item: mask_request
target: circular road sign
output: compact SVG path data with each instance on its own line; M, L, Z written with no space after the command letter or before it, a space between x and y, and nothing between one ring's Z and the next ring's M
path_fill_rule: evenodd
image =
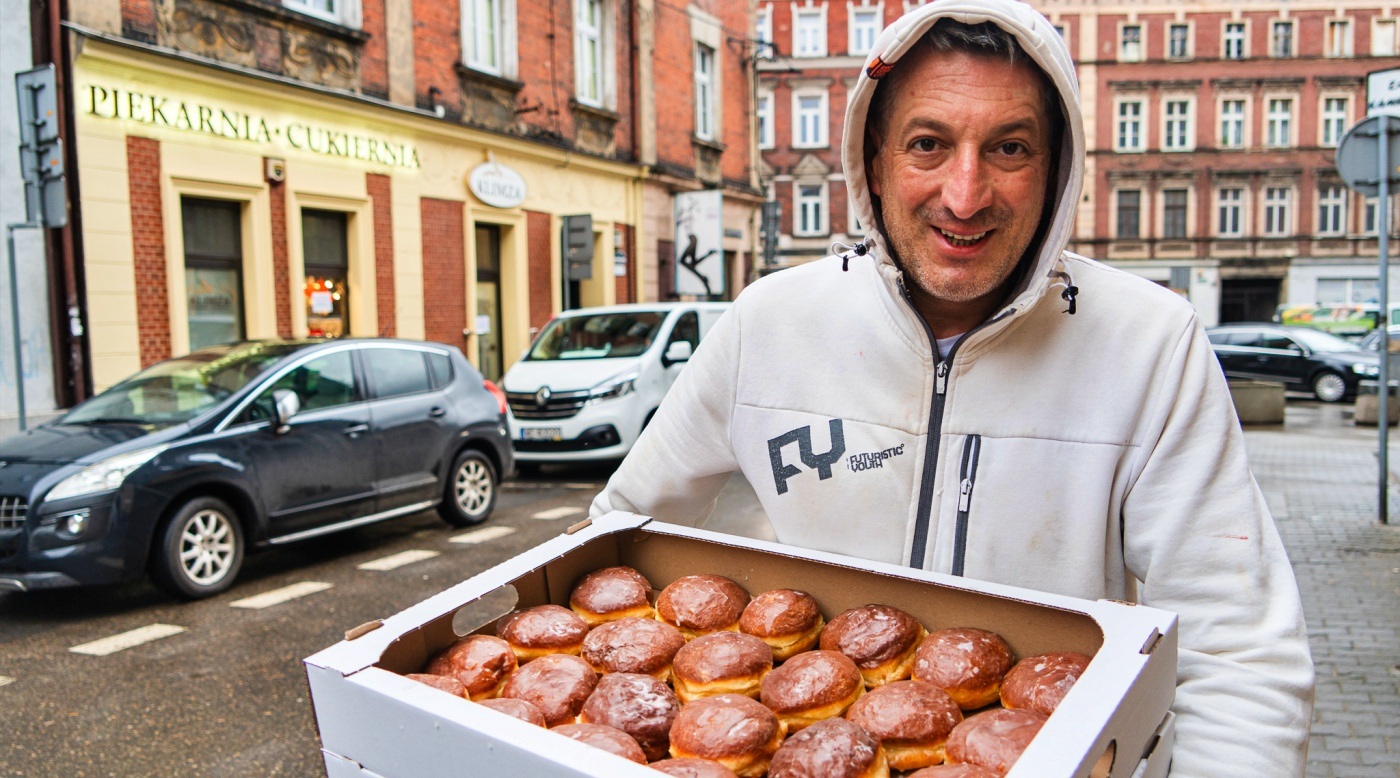
M1395 195L1400 179L1400 117L1372 115L1360 121L1349 130L1338 145L1336 156L1336 167L1343 180L1350 188L1368 197L1377 196L1379 192L1379 157L1380 125L1383 117L1387 120L1387 142L1390 192Z

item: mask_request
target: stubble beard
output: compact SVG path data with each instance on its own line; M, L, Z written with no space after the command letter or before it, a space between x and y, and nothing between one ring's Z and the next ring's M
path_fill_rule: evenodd
M980 267L978 272L969 275L957 274L924 261L929 238L926 231L930 229L929 224L954 221L945 217L932 205L919 206L915 213L918 223L912 227L897 219L891 219L888 212L883 214L887 235L897 258L897 263L918 289L935 300L957 303L974 301L993 292L1010 277L1025 251L1026 246L1013 246L1009 255L992 258L995 265ZM979 220L983 224L1001 228L1011 223L1011 214L993 211Z

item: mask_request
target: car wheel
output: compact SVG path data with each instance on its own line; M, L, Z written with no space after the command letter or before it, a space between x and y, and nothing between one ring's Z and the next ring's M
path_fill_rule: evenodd
M1347 388L1344 378L1336 372L1324 371L1316 376L1312 382L1312 390L1317 399L1323 402L1334 403L1341 401L1345 396Z
M182 599L200 599L220 593L231 587L241 567L245 551L241 525L235 511L224 501L210 497L199 497L184 503L162 527L151 565L152 578L157 585L172 595Z
M465 450L458 455L454 461L448 476L444 498L438 509L443 520L455 527L471 526L486 521L493 510L497 491L497 476L494 466L484 454L476 450Z

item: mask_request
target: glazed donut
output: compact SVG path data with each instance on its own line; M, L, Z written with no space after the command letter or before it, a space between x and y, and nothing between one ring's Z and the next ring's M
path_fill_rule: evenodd
M612 727L598 724L577 723L562 725L552 728L551 731L600 749L607 751L628 760L646 765L646 758L641 748L633 738L625 733Z
M590 628L606 622L628 617L654 618L654 611L649 600L652 589L650 582L633 568L622 566L601 568L584 576L572 588L569 602L570 608L583 619Z
M816 650L798 654L768 674L761 683L761 701L778 715L792 733L824 719L839 717L866 691L863 680L854 662L838 651Z
M1009 770L1045 723L1046 717L1032 711L1003 709L999 708L979 713L966 719L953 730L946 747L947 760L951 763L966 763L975 764L1003 774Z
M934 686L920 681L909 680L894 682L878 687L855 702L847 712L845 718L860 726L881 742L891 769L912 770L944 762L944 748L951 731L963 718L961 711L947 694Z
M755 778L767 772L771 758L782 743L787 731L785 726L771 710L749 697L733 694L724 694L697 700L683 706L674 723L670 735L672 756L678 758L704 758L718 762L743 778Z
M691 575L677 579L663 589L658 596L656 604L657 618L677 628L687 640L718 631L737 631L740 618L750 599L748 593L734 581L718 575Z
M573 655L557 654L542 657L523 666L509 677L501 693L502 698L520 699L535 705L543 715L547 725L551 727L574 721L585 702L597 684L598 676L586 662Z
M457 642L435 655L428 664L425 672L455 678L462 683L471 699L477 701L498 696L507 676L517 668L517 660L509 643L497 637L486 635L471 635Z
M928 632L912 615L893 607L881 605L867 605L843 612L831 620L821 634L820 647L824 650L840 651L855 662L869 688L909 677L919 643Z
M497 698L480 701L481 705L537 726L546 727L546 722L544 716L536 706L524 700L505 698Z
M712 760L695 758L673 758L651 763L650 767L655 770L679 778L737 778L732 770Z
M508 614L497 624L497 635L509 644L521 665L541 657L553 654L579 655L589 627L579 616L568 609L555 605L541 605Z
M1009 709L1027 709L1048 716L1055 710L1069 690L1083 673L1092 658L1083 654L1071 652L1055 652L1024 659L1015 665L1006 675L1000 690L1000 696L1003 706Z
M795 654L815 647L821 635L825 621L814 598L804 592L788 589L779 589L762 593L754 598L743 611L739 624L739 631L758 637L771 647L775 661L783 661Z
M927 636L917 650L912 675L915 680L925 681L945 691L965 711L983 707L998 701L1001 682L1014 663L1010 648L997 633L971 628L954 628L936 631Z
M977 765L967 764L945 764L921 769L906 776L906 778L1002 778L1002 774Z
M601 724L621 730L636 740L649 760L663 759L669 752L669 731L681 705L672 689L664 682L649 675L626 673L613 673L600 678L595 689L584 704L579 717L580 723Z
M459 697L468 697L462 682L454 678L437 674L423 673L411 673L404 676L409 679Z
M644 673L663 681L669 680L675 655L686 643L680 632L673 627L657 620L629 617L601 624L592 629L584 640L581 655L598 673Z
M888 778L890 773L885 753L879 741L859 726L847 720L837 718L820 721L804 729L786 741L773 756L768 778L808 778L815 775L824 778Z
M754 636L736 632L717 632L697 638L677 650L672 668L672 678L676 693L682 702L720 694L735 693L755 698L759 696L761 683L773 668L773 658L771 650L765 642Z

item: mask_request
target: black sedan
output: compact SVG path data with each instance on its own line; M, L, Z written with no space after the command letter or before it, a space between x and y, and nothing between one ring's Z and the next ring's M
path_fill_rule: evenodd
M147 574L172 595L190 599L211 596L233 585L247 549L297 541L435 507L446 522L460 527L485 521L494 507L498 479L513 470L513 456L505 426L505 397L453 347L434 343L379 339L246 342L208 348L151 366L46 424L0 442L0 591L125 582Z
M1379 361L1377 353L1360 349L1355 343L1312 328L1265 324L1231 324L1208 328L1207 333L1227 377L1282 382L1292 389L1311 392L1320 402L1337 402L1354 395L1361 380L1375 380L1379 372Z

